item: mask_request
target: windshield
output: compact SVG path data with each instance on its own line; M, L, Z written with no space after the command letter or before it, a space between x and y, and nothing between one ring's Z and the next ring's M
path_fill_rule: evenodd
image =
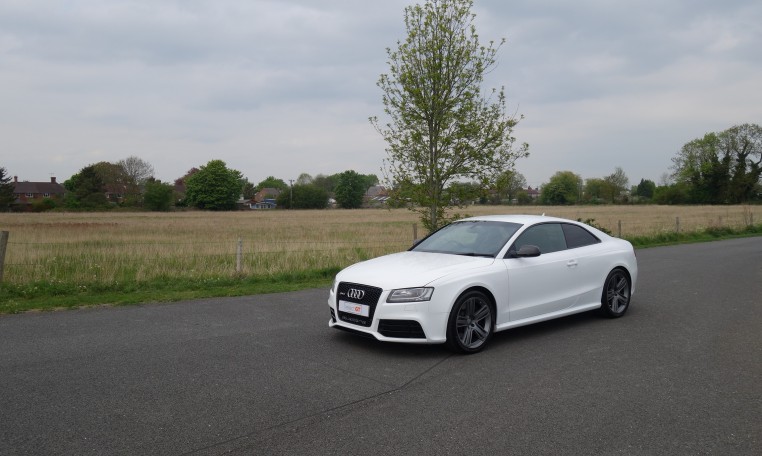
M495 257L512 236L522 225L515 223L488 221L463 221L450 224L435 232L413 247L411 251L453 254L473 256Z

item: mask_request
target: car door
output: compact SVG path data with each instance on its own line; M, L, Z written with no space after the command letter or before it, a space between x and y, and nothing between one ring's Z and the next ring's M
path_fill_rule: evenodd
M511 247L507 256L504 260L508 277L508 301L510 321L517 321L567 309L575 304L577 297L575 282L578 278L576 268L578 264L574 251L568 250L561 223L542 223L528 228L519 236ZM540 256L525 258L512 258L512 253L516 252L524 245L534 245L540 248Z
M577 262L574 272L575 278L573 286L573 292L576 297L576 306L584 306L594 304L600 301L601 288L604 280L609 271L606 267L607 259L605 252L606 248L597 237L584 228L574 224L567 223L562 224L569 252Z

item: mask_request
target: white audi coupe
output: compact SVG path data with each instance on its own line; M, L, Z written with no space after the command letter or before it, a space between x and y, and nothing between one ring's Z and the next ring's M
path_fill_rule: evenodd
M506 215L467 218L448 225L434 232L404 252L388 255L355 264L338 273L329 294L330 327L370 336L382 341L414 343L447 343L455 352L474 353L482 350L495 332L595 309L612 318L621 317L627 310L634 292L638 271L635 253L631 244L581 222L544 216Z

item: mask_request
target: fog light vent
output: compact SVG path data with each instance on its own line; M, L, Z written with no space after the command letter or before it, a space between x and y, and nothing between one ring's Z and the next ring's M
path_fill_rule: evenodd
M380 320L378 328L379 333L386 337L397 338L424 339L426 338L425 334L421 326L417 321L407 320Z

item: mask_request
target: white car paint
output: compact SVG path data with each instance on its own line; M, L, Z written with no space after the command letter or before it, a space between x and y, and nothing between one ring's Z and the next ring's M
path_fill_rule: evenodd
M447 254L407 251L371 259L348 267L341 272L342 276L364 279L368 271L375 275L370 284L386 289L407 288L425 286L437 279L453 274L457 274L472 269L480 269L491 266L495 259L478 257L469 257Z

